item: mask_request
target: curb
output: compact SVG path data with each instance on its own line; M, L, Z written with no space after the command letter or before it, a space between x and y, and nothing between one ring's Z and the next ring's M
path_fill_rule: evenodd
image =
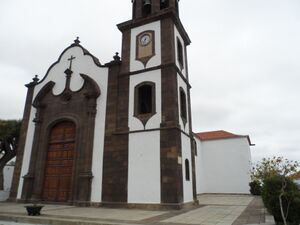
M96 220L92 220L86 219L88 220L78 219L57 218L50 217L46 215L34 216L5 214L0 214L0 220L13 222L20 223L39 224L60 225L67 225L65 224L72 225L137 225L139 224L119 223L115 222L111 222Z

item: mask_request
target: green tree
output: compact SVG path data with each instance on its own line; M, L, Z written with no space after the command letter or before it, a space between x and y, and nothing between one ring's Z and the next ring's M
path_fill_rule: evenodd
M272 158L265 158L260 162L259 162L252 167L251 173L251 177L253 181L258 181L263 183L263 189L268 186L268 181L274 178L279 179L279 186L277 186L276 191L277 194L270 193L269 194L267 190L263 190L264 195L274 195L278 202L279 209L283 223L287 225L287 220L289 213L289 209L291 204L296 199L294 194L300 191L296 190L291 191L288 184L289 180L288 178L291 174L296 172L300 164L296 161L285 159L282 157L274 157ZM264 200L265 207L270 208L269 204Z
M263 158L262 161L257 163L253 165L251 172L251 177L252 181L257 180L263 183L266 179L271 177L278 176L283 176L285 177L291 175L291 174L296 172L298 167L299 167L299 163L296 161L285 159L282 157L275 157L271 158Z
M18 144L21 122L20 120L0 120L0 190L3 190L4 186L3 171L5 165L12 159L16 156Z

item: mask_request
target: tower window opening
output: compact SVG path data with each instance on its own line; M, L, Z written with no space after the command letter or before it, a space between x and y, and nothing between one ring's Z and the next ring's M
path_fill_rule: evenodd
M181 115L180 113L182 119L184 122L185 124L187 120L187 116L186 101L186 95L183 89L181 87L180 89L180 109L181 113L180 111Z
M145 85L139 88L139 94L138 92L139 97L139 101L138 106L139 104L139 111L138 109L139 114L151 113L152 111L152 89L150 85Z
M177 58L179 63L182 68L183 66L183 47L180 40L179 39L178 37L177 40Z
M136 1L134 0L133 2L133 6L132 17L135 18L136 18Z
M155 97L156 99L155 92L155 83L150 81L145 81L135 86L134 91L134 117L135 117L141 121L145 128L147 122L152 116L156 114L156 104Z
M152 10L152 5L151 0L143 0L143 4L142 8L143 6L142 10L143 14L144 17L150 14L151 14Z
M189 161L187 158L185 161L185 175L186 181L190 181L190 170Z
M160 8L161 10L169 7L169 0L161 0L160 3Z
M141 84L135 88L135 94L136 98L135 103L135 115L140 115L154 113L155 109L155 103L154 98L155 98L154 94L155 90L155 84L150 82L146 82Z

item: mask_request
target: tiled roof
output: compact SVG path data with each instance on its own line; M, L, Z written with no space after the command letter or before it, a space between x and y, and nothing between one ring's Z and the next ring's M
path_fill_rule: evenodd
M201 132L196 134L200 139L201 140L212 140L217 139L230 138L237 137L239 136L232 133L222 130L218 130L220 131Z
M248 139L249 145L252 146L255 144L252 144L248 135L237 135L223 130L219 130L217 131L213 131L205 132L195 133L195 136L201 140L202 141L215 140L220 139L237 138L243 137Z

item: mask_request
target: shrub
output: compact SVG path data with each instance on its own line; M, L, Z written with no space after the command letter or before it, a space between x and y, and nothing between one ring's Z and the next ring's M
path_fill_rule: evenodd
M257 195L257 196L261 195L262 190L261 183L257 180L255 180L249 183L250 189L250 193L253 195Z
M300 193L298 192L292 202L290 208L290 213L289 211L290 217L290 221L295 221L295 224L298 225L300 224Z
M280 176L274 176L264 180L264 183L262 189L262 197L264 204L267 209L274 217L275 221L279 222L283 221L280 208L279 196L282 193L283 181L286 181L286 184L282 198L282 204L284 212L289 212L286 219L289 224L294 225L298 225L300 221L300 194L296 184L290 179L286 177Z

